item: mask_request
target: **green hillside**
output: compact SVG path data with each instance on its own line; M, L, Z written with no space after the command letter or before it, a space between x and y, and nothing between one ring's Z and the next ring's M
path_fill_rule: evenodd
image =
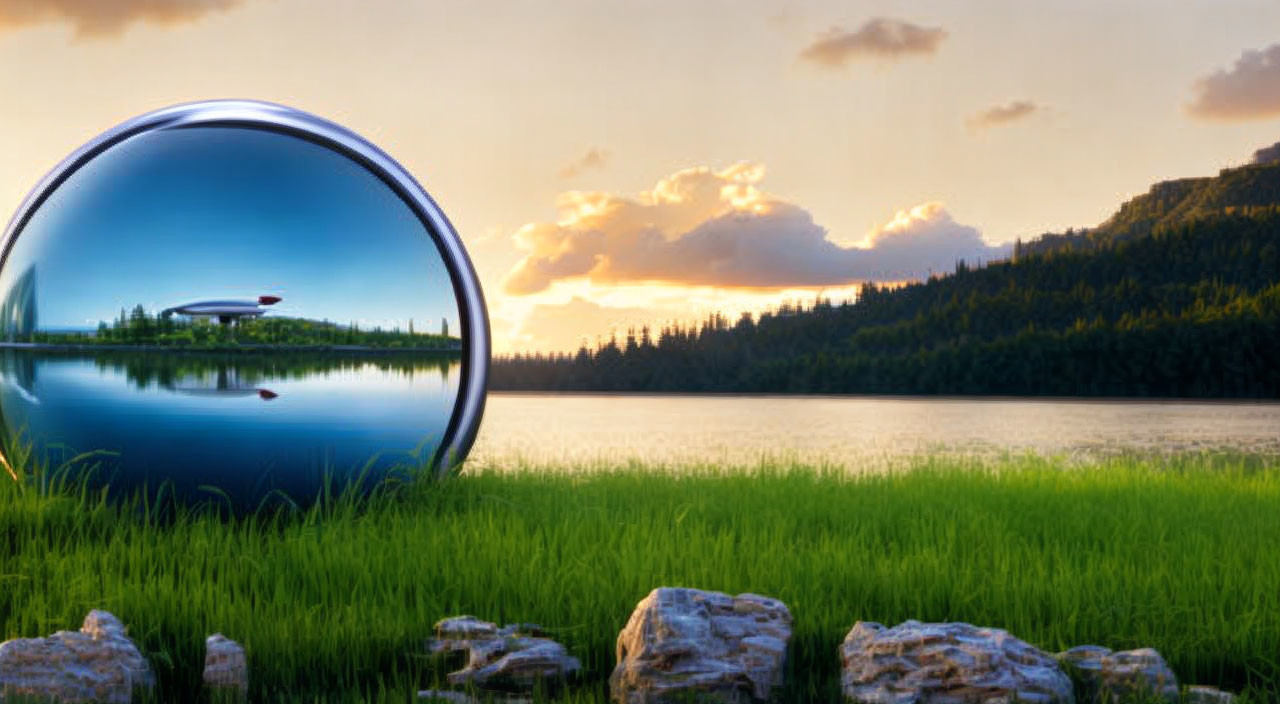
M1207 217L1248 213L1280 203L1280 162L1270 162L1222 170L1217 177L1187 178L1161 182L1152 186L1149 191L1126 202L1106 221L1093 228L1061 234L1048 233L1033 241L1019 244L1017 256L1067 250L1088 251L1151 234L1159 229L1173 227Z

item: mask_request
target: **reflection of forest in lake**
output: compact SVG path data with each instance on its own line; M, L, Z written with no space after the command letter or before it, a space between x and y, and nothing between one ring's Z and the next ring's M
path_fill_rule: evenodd
M432 458L449 424L461 374L461 359L457 354L274 352L204 353L107 349L85 352L11 348L0 351L0 413L7 447L18 435L37 444L38 453L54 463L77 453L98 450L119 453L109 461L113 486L128 487L162 478L173 478L177 490L194 495L200 485L216 486L237 498L260 497L267 489L281 489L293 496L315 495L322 472L351 477L370 461L373 479L396 467L426 463Z
M92 355L97 368L123 373L128 381L140 389L156 386L170 389L204 385L214 382L216 388L235 388L282 380L300 380L316 376L357 372L367 367L378 370L384 377L397 376L411 381L415 376L430 375L446 381L451 369L459 364L459 355L443 354L425 357L388 355L364 356L307 353L239 354L177 354L158 352L104 351Z
M32 393L36 378L37 360L91 360L99 370L121 375L137 388L159 387L168 389L212 384L211 389L227 389L285 379L300 380L319 375L357 372L367 367L378 370L383 376L396 376L411 381L415 376L432 375L447 382L450 372L461 363L457 353L417 354L368 354L332 352L190 352L138 351L106 349L92 351L31 349L17 348L0 351L0 376Z

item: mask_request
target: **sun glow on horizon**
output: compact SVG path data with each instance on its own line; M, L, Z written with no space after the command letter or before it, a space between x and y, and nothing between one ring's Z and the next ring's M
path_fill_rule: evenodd
M1209 174L1276 141L1274 61L1280 3L1191 1L1172 14L1155 5L1121 13L1051 1L1029 14L1018 0L997 0L979 12L948 0L929 0L885 12L824 0L778 12L753 5L728 14L714 4L669 2L604 9L584 0L513 6L500 14L466 3L447 6L388 0L363 13L331 0L275 0L195 6L169 22L144 3L112 3L108 12L75 2L56 12L28 12L0 28L0 91L16 98L1 120L0 198L11 213L48 167L95 133L152 108L213 97L240 96L287 104L334 120L371 139L419 177L463 238L487 295L497 350L565 348L627 321L696 321L717 309L729 316L828 295L840 301L866 281L901 281L949 270L956 259L991 261L1017 238L1098 224L1127 198L1159 180ZM893 27L925 28L915 45L885 31ZM430 91L405 91L400 66ZM1075 50L1082 35L1094 38L1086 56Z
M836 304L855 301L862 285L814 289L728 288L708 286L684 286L655 282L640 282L621 285L598 285L586 280L559 281L544 292L523 298L504 298L492 313L496 322L493 346L496 354L572 352L585 343L590 347L614 334L622 338L629 329L639 330L647 325L655 339L664 325L697 326L713 314L723 315L733 324L744 312L755 316L787 306L808 308L820 299ZM554 311L566 311L558 316Z

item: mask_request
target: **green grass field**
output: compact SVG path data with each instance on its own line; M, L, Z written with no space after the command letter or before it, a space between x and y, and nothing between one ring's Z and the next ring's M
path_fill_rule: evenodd
M444 670L424 657L423 643L436 619L466 612L495 622L533 621L546 627L584 662L585 678L562 696L571 701L605 702L617 635L637 601L661 584L782 598L796 617L783 702L839 701L837 645L855 621L956 620L1002 628L1049 651L1092 642L1117 649L1152 645L1165 655L1183 683L1211 684L1246 693L1251 702L1280 701L1280 458L1198 456L1116 459L1068 469L1053 459L1024 457L978 466L955 460L919 460L908 472L853 478L802 467L668 472L659 467L590 468L576 473L480 471L442 482L408 485L371 499L338 501L305 512L229 520L215 513L107 503L83 492L41 492L33 481L0 480L0 638L29 637L77 627L89 608L105 608L123 619L158 671L160 700L189 699L198 688L205 636L218 630L248 647L254 701L411 701L416 690L442 684Z

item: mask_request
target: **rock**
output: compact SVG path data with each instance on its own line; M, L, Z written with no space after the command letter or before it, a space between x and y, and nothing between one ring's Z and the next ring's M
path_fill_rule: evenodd
M1233 694L1213 687L1200 685L1191 685L1184 688L1183 699L1184 704L1234 704L1237 697Z
M445 690L423 690L418 692L418 699L427 701L444 702L451 704L478 704L477 700L469 695L460 692Z
M497 637L499 629L495 624L480 620L472 616L459 616L444 619L436 623L435 627L436 639L448 640L484 639Z
M1122 698L1140 695L1155 696L1171 702L1178 702L1179 690L1175 675L1157 651L1149 648L1115 652L1101 646L1086 645L1076 647L1059 654L1059 660L1075 668L1084 691L1080 692L1081 702L1097 701L1107 694L1114 698Z
M966 623L922 623L911 619L890 629L878 623L857 621L846 637L840 649L843 668L842 690L846 699L871 704L909 704L923 701L932 704L1009 704L1013 702L1073 703L1073 683L1053 657L1000 629L976 627Z
M88 613L79 631L59 631L45 638L14 639L0 644L0 697L33 696L59 702L106 702L110 704L128 704L136 688L149 689L154 686L154 675L148 662L136 646L126 635L126 629L116 617L106 611L94 610Z
M464 651L468 653L467 666L448 675L448 681L454 685L471 684L482 689L510 691L532 691L538 682L553 686L580 672L581 665L560 643L542 636L543 630L535 624L511 624L500 629L494 624L467 615L443 620L435 624L436 638L429 642L428 649L434 654Z
M462 692L450 690L422 690L418 692L418 701L429 702L435 702L447 704L533 704L534 700L530 697L517 694L495 694L489 691L482 700Z
M752 594L730 595L693 589L663 587L654 590L637 605L617 640L617 665L610 678L611 698L623 704L657 704L688 701L692 698L734 702L765 701L773 687L781 683L792 619L788 608L778 600Z
M527 696L508 694L500 694L496 695L491 692L486 694L482 700L462 692L450 690L422 690L418 692L418 701L431 702L437 702L447 704L533 704L533 699Z
M206 639L206 652L203 679L206 686L211 688L238 691L242 696L248 693L248 670L245 652L242 646L217 632Z

